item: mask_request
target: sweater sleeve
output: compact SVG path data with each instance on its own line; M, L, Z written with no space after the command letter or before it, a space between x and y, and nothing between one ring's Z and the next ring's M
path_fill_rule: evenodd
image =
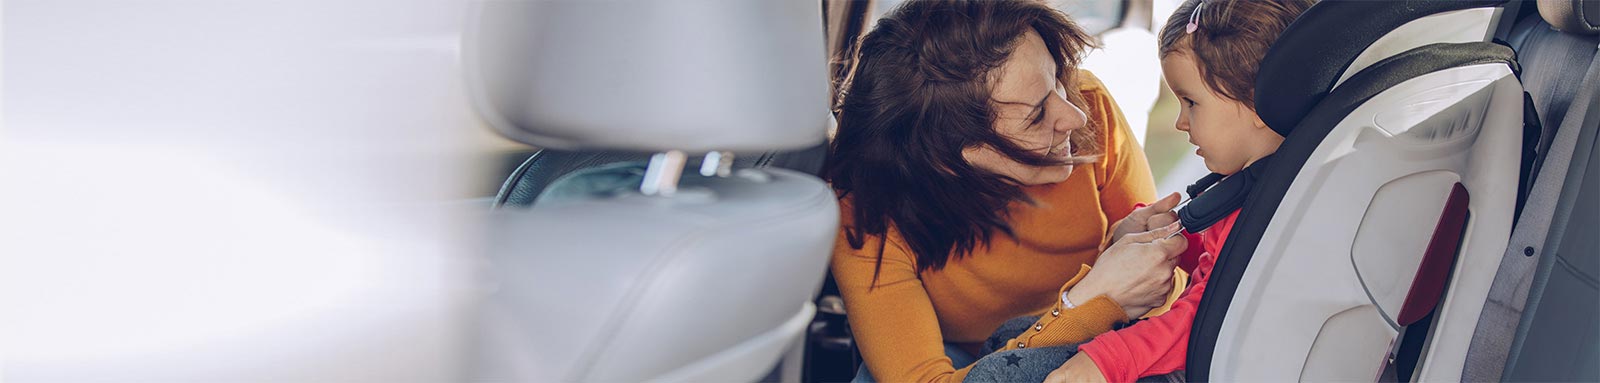
M937 316L928 294L918 276L914 258L890 236L890 242L885 246L880 238L866 238L861 249L853 249L842 232L836 242L831 268L845 302L852 331L868 369L878 382L960 382L971 367L957 370L944 352L944 343ZM1076 338L1080 342L1108 330L1113 323L1126 319L1119 305L1101 296L1072 310L1056 311L1057 316L1064 319L1050 331L1053 337ZM873 276L877 261L877 250L883 250L883 262L874 285ZM1066 286L1072 286L1088 272L1086 266Z
M1132 382L1141 377L1168 373L1183 369L1185 361L1189 337L1197 307L1208 280L1209 270L1215 259L1208 253L1201 257L1201 265L1193 276L1194 282L1165 314L1142 321L1124 329L1105 333L1079 348L1093 360L1106 380L1112 382Z

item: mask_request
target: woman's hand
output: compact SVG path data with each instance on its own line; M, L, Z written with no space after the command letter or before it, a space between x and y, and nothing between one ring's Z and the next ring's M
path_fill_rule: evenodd
M1089 273L1069 290L1067 298L1076 303L1083 303L1099 295L1105 295L1120 304L1128 318L1136 318L1163 304L1173 288L1172 279L1178 256L1187 248L1188 240L1183 236L1168 236L1181 228L1174 222L1166 226L1125 236L1102 253Z
M1046 383L1091 382L1108 382L1092 359L1085 354L1080 352L1072 357L1060 367L1054 370L1048 375L1044 381Z
M1123 219L1117 222L1112 231L1111 242L1115 243L1123 237L1129 234L1152 230L1166 226L1179 220L1176 213L1172 211L1181 201L1181 196L1175 192L1149 205L1141 207L1136 209Z

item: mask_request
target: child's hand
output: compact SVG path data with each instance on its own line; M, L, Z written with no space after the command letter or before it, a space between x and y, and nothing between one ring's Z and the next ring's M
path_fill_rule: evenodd
M1124 236L1129 234L1143 232L1166 226L1178 220L1176 213L1172 211L1181 201L1180 195L1174 192L1150 205L1138 208L1116 224L1112 232L1110 243L1115 243Z
M1072 357L1060 367L1054 370L1048 375L1044 381L1046 383L1091 382L1107 382L1107 380L1090 357L1086 354L1080 352Z

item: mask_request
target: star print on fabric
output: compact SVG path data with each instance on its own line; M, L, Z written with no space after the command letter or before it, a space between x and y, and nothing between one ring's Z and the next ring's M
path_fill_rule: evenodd
M1019 362L1024 358L1016 355L1012 354L1010 355L1005 355L1004 357L1008 366L1019 366L1020 368Z

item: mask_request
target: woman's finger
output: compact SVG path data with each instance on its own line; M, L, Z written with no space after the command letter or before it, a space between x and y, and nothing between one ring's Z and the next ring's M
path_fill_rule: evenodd
M1177 206L1181 201L1180 193L1174 192L1148 206L1151 214L1158 213L1164 213L1169 212Z
M1117 242L1142 243L1149 243L1157 241L1167 237L1173 233L1181 230L1181 226L1177 222L1173 222L1165 226L1138 233L1127 235Z
M1147 219L1146 224L1148 228L1157 228L1169 225L1179 220L1176 214L1170 211L1155 214Z
M1169 258L1175 258L1186 250L1189 242L1187 237L1180 235L1167 236L1154 240L1153 243L1162 249L1163 253ZM1175 222L1167 227L1177 227L1179 223Z
M1135 209L1129 214L1128 218L1137 222L1145 222L1145 220L1157 214L1169 211L1175 207L1181 200L1178 193L1174 192L1151 204Z

